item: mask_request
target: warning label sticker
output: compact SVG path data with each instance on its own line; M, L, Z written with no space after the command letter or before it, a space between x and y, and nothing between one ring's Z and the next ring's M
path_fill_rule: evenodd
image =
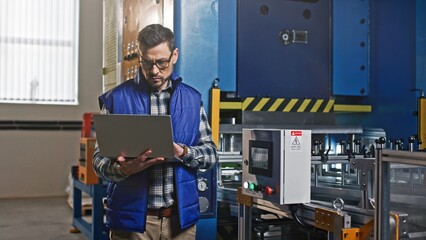
M302 151L302 131L289 131L291 132L290 149L292 151Z

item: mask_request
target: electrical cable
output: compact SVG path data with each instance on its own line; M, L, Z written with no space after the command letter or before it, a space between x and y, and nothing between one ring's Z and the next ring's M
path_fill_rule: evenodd
M297 214L297 212L299 208L299 204L290 204L289 207L290 212L292 217L299 226L308 230L309 230L310 227L301 219L299 217Z

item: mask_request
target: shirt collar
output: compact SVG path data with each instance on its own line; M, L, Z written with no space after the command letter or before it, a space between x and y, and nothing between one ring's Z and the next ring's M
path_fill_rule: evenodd
M173 81L169 80L168 81L166 88L162 89L164 90L158 91L151 91L152 94L159 94L160 92L164 92L166 91L170 93L172 92L172 82Z

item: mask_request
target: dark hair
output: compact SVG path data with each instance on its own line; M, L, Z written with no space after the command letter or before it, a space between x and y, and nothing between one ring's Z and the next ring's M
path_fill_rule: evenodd
M140 50L143 52L160 44L166 42L171 52L175 49L175 41L173 32L168 28L161 26L163 25L157 24L152 24L147 26L140 31L138 35L138 41Z

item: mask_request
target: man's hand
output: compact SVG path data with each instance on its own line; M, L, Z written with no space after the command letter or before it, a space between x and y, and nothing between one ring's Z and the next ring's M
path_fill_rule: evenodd
M149 156L152 152L151 150L147 150L147 151L140 155L136 158L135 159L127 160L122 156L117 157L117 162L119 163L121 167L120 169L124 174L128 175L132 175L148 168L153 165L160 163L164 161L164 158L161 157L157 158L149 158Z
M174 153L175 157L179 158L183 156L184 152L184 148L180 145L175 143L173 143L174 147Z

